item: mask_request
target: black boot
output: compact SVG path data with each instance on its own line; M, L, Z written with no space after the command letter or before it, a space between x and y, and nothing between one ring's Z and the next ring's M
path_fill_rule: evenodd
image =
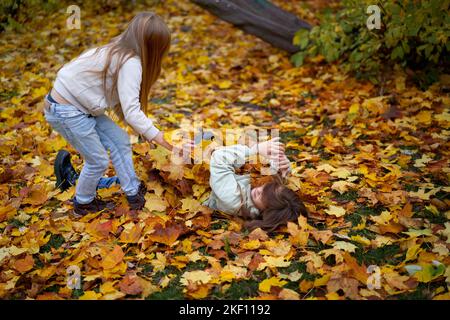
M74 198L73 201L74 209L74 213L76 217L84 216L90 213L93 213L98 212L104 209L108 209L110 210L114 209L115 205L112 201L105 201L98 198L94 198L94 200L89 203L85 204L81 204L77 202L76 198Z
M147 191L146 185L141 181L137 194L133 196L127 196L128 203L131 210L141 210L145 205L146 200L145 199L145 195Z
M70 159L71 157L69 151L63 150L59 150L55 160L54 166L54 170L56 177L56 187L60 188L62 192L66 190L75 184L77 179L78 179L79 175L75 170L72 165Z

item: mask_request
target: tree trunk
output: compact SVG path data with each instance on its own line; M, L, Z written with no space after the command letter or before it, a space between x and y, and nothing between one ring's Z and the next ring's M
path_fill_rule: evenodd
M307 29L311 29L310 25L293 14L283 10L266 0L190 0L209 11L213 14L250 34L254 35L271 44L290 53L296 53L299 49L297 46L293 45L292 40L296 32L302 28Z

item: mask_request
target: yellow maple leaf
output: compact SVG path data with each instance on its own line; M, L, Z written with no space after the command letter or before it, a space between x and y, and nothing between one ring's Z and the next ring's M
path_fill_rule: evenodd
M325 212L329 215L333 215L337 217L339 217L344 216L346 212L344 208L339 206L331 205L330 205L329 209L325 210Z
M261 245L260 241L257 239L246 242L242 246L242 248L249 250L251 250L258 249Z
M431 111L427 110L421 110L416 116L416 118L419 123L430 124L431 124L432 116Z
M188 293L192 298L197 299L202 299L208 296L209 292L209 286L205 285L199 285L195 291L188 291Z
M260 283L259 284L259 289L261 292L265 292L269 293L271 289L272 286L281 287L288 283L287 282L287 281L279 279L278 277L270 277L272 278L265 279Z
M211 276L208 272L201 270L194 270L196 271L191 271L185 272L182 276L180 280L180 283L188 287L189 283L189 282L194 283L202 284L206 284L211 281L212 277Z
M227 80L220 82L218 85L220 89L227 89L231 87L232 83L230 80Z
M162 212L166 210L167 206L167 202L164 198L160 197L155 194L147 193L145 196L146 201L145 206L149 211L155 211Z
M336 177L343 179L345 179L353 174L346 168L340 167L335 170L335 171L331 173L331 176Z
M286 261L286 259L285 258L281 256L277 257L268 256L264 256L264 258L265 262L260 263L257 269L258 270L262 270L267 267L273 268L284 267L288 267L291 263L290 261Z
M333 245L334 248L337 249L342 250L348 252L355 252L357 246L349 242L343 241L336 241Z
M350 188L354 188L356 185L350 182L344 181L337 181L332 184L331 189L334 190L338 191L341 194L345 193Z
M201 207L201 203L198 200L194 199L190 196L181 200L182 204L182 208L178 211L183 213L188 212L194 213L200 211Z
M79 300L97 300L103 295L94 291L85 291L83 295L79 297Z
M408 248L406 255L405 262L411 261L416 259L419 253L422 251L421 246L419 243Z
M314 280L314 287L318 287L326 285L330 278L330 275L326 274L321 277Z
M336 169L332 166L329 164L325 163L325 164L320 165L317 167L317 171L324 171L328 173L336 171Z
M65 191L56 195L55 198L63 202L68 200L72 198L73 198L74 195L75 187L73 186L71 187Z

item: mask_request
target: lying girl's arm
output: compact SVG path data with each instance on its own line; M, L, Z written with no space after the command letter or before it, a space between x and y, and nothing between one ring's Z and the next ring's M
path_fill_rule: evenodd
M240 188L236 180L235 170L245 164L247 157L255 153L255 148L250 148L244 145L232 145L215 150L212 155L210 163L210 184L213 192L217 195L219 210L223 211L230 214L236 214L242 206L242 197Z

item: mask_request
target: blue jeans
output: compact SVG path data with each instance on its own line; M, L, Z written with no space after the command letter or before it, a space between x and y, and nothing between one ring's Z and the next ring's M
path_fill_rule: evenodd
M50 105L49 110L45 110L45 117L47 121L52 127L56 131L80 153L84 160L84 164L77 182L75 196L77 202L83 204L91 202L95 197L97 188L102 187L108 187L114 182L118 182L116 177L101 179L109 165L109 161L108 150L122 189L127 196L136 195L140 184L135 172L132 157L132 151L128 134L109 118L105 115L96 116L96 117L86 114L71 105L54 103L49 101Z

